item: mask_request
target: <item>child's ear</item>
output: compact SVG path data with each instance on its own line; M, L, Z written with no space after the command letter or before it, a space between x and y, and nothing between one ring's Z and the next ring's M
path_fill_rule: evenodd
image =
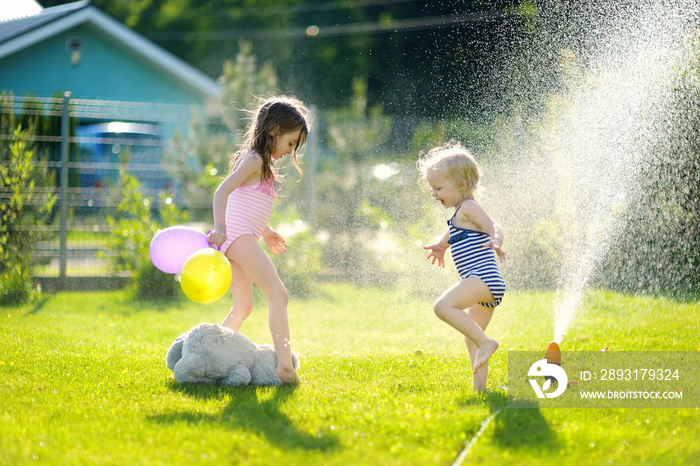
M270 132L270 136L274 138L278 133L279 131L279 125L276 125Z

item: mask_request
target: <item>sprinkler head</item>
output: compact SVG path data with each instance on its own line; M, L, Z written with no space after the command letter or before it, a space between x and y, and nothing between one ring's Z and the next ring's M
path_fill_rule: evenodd
M559 346L556 342L552 341L547 347L545 352L545 356L547 363L552 364L561 365L561 354Z
M548 364L555 364L561 367L561 354L559 346L556 342L552 341L548 345L545 352L545 358ZM544 380L549 380L553 383L557 381L555 378L550 376L546 376Z

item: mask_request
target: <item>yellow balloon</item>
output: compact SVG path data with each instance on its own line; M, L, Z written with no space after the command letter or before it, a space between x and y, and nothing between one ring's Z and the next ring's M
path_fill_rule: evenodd
M232 274L230 262L220 251L210 248L203 248L190 255L183 265L180 278L181 287L186 296L194 301L202 303L210 303L219 299L230 289Z

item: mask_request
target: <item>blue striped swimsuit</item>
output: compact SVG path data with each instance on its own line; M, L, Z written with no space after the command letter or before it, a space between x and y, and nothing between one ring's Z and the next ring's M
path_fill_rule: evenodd
M494 301L487 303L478 303L486 307L494 308L501 303L506 287L496 261L494 249L481 246L492 239L487 233L456 227L451 223L457 214L456 210L454 215L448 222L450 236L448 240L453 260L461 279L474 277L482 279L486 284L494 297Z

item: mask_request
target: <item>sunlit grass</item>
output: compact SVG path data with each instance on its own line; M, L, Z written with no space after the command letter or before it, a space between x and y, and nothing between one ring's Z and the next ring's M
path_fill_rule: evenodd
M505 391L508 350L543 350L553 334L553 292L509 292L487 332L502 344L490 363L489 395L473 393L462 338L433 316L430 301L413 298L406 292L323 284L317 297L304 301L292 298L289 311L294 349L302 353L301 386L277 388L182 386L175 383L163 360L172 339L199 322L220 322L230 305L228 297L210 306L184 301L169 304L132 301L125 292L65 293L50 296L36 305L0 310L0 400L0 464L277 464L451 464L492 413L499 412L466 456L464 464L540 464L546 460L562 464L697 464L700 457L697 409L508 409ZM595 291L588 294L580 312L562 342L562 350L658 350L695 351L700 349L698 319L700 304ZM266 310L260 305L241 331L258 343L270 342Z
M88 262L95 265L83 265L79 262L70 262L66 269L66 275L69 277L82 277L86 276L101 277L109 277L115 275L114 266L102 260L89 260ZM55 261L46 265L38 265L33 268L34 277L59 277L60 273L60 265ZM40 282L40 278L35 279Z

